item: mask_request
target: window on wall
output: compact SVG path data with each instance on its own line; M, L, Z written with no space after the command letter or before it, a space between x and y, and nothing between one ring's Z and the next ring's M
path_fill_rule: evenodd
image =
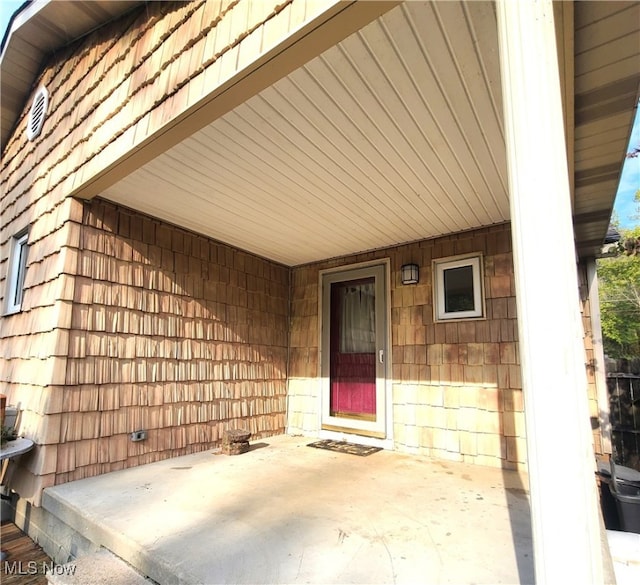
M434 261L434 283L435 315L437 320L484 318L484 305L483 278L482 256L480 254L470 256L447 258Z
M28 246L28 233L24 231L13 237L11 243L8 274L7 280L6 303L6 313L14 313L20 311L22 305Z

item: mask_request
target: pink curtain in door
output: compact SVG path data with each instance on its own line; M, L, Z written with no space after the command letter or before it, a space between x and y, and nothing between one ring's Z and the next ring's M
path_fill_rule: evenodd
M375 285L372 279L356 283L341 283L333 285L332 296L332 324L331 375L331 408L332 414L370 417L376 413L375 394L375 359L376 355L375 332Z

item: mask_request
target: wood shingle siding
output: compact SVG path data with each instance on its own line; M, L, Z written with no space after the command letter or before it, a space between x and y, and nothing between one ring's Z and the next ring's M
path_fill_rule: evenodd
M320 387L319 368L318 274L319 270L389 257L391 264L391 333L394 442L397 449L439 458L507 468L527 468L526 439L510 227L506 224L295 268L292 279L288 431L313 433L317 431ZM433 322L432 260L471 252L482 252L484 260L484 284L486 299L486 319L451 322ZM414 286L402 286L399 281L400 267L407 262L418 262L421 282ZM582 301L587 359L593 355L589 298ZM593 371L588 369L588 392L591 416L598 419L598 406ZM595 453L604 453L599 428L594 428Z
M442 458L507 468L526 467L524 416L517 337L517 327L510 230L506 224L296 268L293 273L291 347L289 367L289 432L313 432L317 430L318 387L318 270L383 258L391 259L391 333L394 440L397 449ZM471 252L481 252L484 257L484 285L486 297L486 319L454 322L434 322L432 294L432 260ZM419 263L420 283L414 286L402 286L399 279L401 265L409 261Z
M15 490L38 503L39 488L217 446L221 442L223 430L231 426L248 428L256 439L285 431L289 285L289 269L121 207L97 199L83 204L74 201L74 221L65 222L64 254L72 259L66 275L61 265L42 272L66 278L65 300L38 308L36 284L30 285L31 305L22 312L2 320L2 371L10 401L22 403L20 430L38 444L16 476ZM135 444L128 435L139 429L147 430L147 439ZM37 261L30 266L29 281L37 283Z
M24 136L31 96L3 153L0 181L0 294L5 296L12 238L28 229L28 258L21 311L0 318L0 391L20 407L20 432L33 439L37 447L23 458L12 488L37 505L44 487L219 446L225 428L246 427L255 439L284 432L317 432L319 417L319 270L389 257L390 276L391 400L394 447L403 451L482 464L515 468L526 466L524 417L510 228L505 224L290 268L130 209L134 192L121 185L121 206L99 197L103 187L219 117L300 65L313 42L333 44L365 20L363 3L309 2L302 0L195 0L188 2L148 2L58 51L47 60L32 89L45 86L51 96L42 132L32 143ZM432 260L472 252L483 253L486 320L433 322ZM167 201L178 202L169 221L180 221L181 190L174 176L164 177ZM417 286L400 285L400 267L407 261L419 262L421 279ZM216 141L229 157L245 158L255 145L237 149L223 135ZM319 21L353 11L335 27L320 26ZM598 415L592 375L589 379L592 416ZM132 442L130 432L145 429L147 440ZM265 219L253 208L246 215L254 225ZM258 241L272 237L231 228ZM583 314L588 335L589 302L584 301ZM213 190L225 179L215 176L209 185ZM191 164L212 164L204 155ZM72 196L99 196L84 203ZM327 218L335 217L335 208L326 206Z
M277 37L270 38L265 32L268 23L280 15L277 26L280 34L305 22L305 9L293 11L294 0L250 2L246 0L210 1L201 0L189 2L150 2L55 54L33 87L44 85L49 89L50 101L42 135L34 142L27 142L24 137L30 103L26 104L15 131L5 150L2 179L4 198L3 205L14 218L19 215L25 202L23 195L33 190L54 200L72 192L81 182L105 169L122 153L155 132L241 68L273 45Z
M292 14L291 2L151 2L52 55L32 87L46 86L51 97L41 136L31 143L25 136L30 97L3 154L0 178L0 295L5 295L10 239L27 227L29 252L22 311L0 320L0 383L10 402L22 405L21 431L34 437L39 446L25 462L30 474L16 474L16 489L25 497L39 501L40 488L75 477L90 475L184 449L216 444L221 433L209 421L252 418L251 429L256 436L284 428L284 380L286 329L277 325L286 313L279 279L287 277L287 272L223 247L220 252L207 241L147 218L100 203L88 217L81 203L67 198L84 176L102 170L114 154L145 138L212 89L211 84L234 72L239 44L253 35L262 35L262 26L282 12L287 24L278 25L278 32L301 25L306 13ZM151 404L175 403L175 412L150 412L148 420L135 411L148 406L148 399L125 396L120 403L119 393L149 385L154 395ZM126 446L131 425L154 424L146 445ZM195 415L183 405L200 395L217 403ZM171 429L188 419L199 420L189 434ZM222 380L226 375L230 382L214 391L202 390L204 383ZM230 347L210 361L212 343L230 343ZM243 385L258 380L265 389L258 394ZM280 35L264 36L265 43L275 43ZM93 395L98 387L100 416ZM252 351L243 353L242 344L250 344ZM275 331L277 350L271 351ZM228 322L238 323L230 332ZM104 452L115 453L105 461Z
M287 340L288 269L98 199L85 204L69 347L59 441L65 445L59 454L55 478L58 483L118 468L209 448L219 443L224 427L246 426L256 438L284 432ZM127 435L138 428L147 430L148 440L133 444Z
M600 411L600 403L598 397L598 389L596 383L596 370L595 366L598 362L596 350L594 344L594 336L599 334L594 331L594 325L592 319L592 303L598 303L600 299L593 299L588 295L589 289L586 264L580 263L578 267L578 274L581 297L581 318L584 335L583 339L585 350L585 365L586 373L588 405L591 424L594 448L595 454L603 454L607 452L600 421L609 414Z

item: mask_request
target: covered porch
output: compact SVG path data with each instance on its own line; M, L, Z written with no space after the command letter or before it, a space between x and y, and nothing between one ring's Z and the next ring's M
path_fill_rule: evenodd
M365 457L310 448L311 437L281 436L252 442L251 452L232 458L210 450L45 489L42 509L18 509L26 528L58 562L65 563L70 553L81 558L104 546L143 574L164 585L207 583L534 583L533 556L527 475L523 473L435 460L383 450ZM79 562L75 578L84 583L88 577L91 556Z
M329 557L336 561L326 580L417 581L424 570L431 581L532 582L530 535L533 526L538 580L569 578L582 582L601 582L607 555L600 555L601 533L597 513L576 260L587 261L597 252L606 230L637 89L636 7L627 3L553 3L326 2L274 13L279 29L257 27L233 38L218 31L186 45L175 27L171 56L159 74L150 60L125 80L127 103L89 122L91 150L76 142L56 169L46 195L101 200L146 214L278 264L280 282L316 263L344 262L362 254L483 230L510 228L508 272L496 275L507 290L494 289L512 323L497 330L501 365L507 366L517 388L501 383L526 403L526 452L531 481L531 509L514 472L477 468L472 472L384 451L370 460L389 464L378 492L368 459L347 465L337 456L329 474L301 467L295 456L270 462L268 446L224 463L226 477L239 474L233 488L211 499L212 478L183 477L202 467L168 461L48 488L42 506L73 524L74 506L94 513L100 531L129 534L127 547L112 541L106 546L124 558L129 545L142 560L157 545L162 562L198 581L212 568L197 564L214 559L227 581L321 580ZM401 443L397 428L415 415L416 409L404 407L416 381L408 362L413 351L394 327L393 310L404 304L404 295L391 288L398 271L386 271L388 327L380 348L385 354L382 402L388 405L379 433L390 445ZM94 284L105 288L119 284L89 270L85 290L73 298L79 318L59 325L78 341L78 355L65 355L63 384L93 387L122 380L69 375L87 363L82 344L93 331ZM235 285L244 305L257 281L263 287L261 335L274 329L268 305L281 328L290 316L284 293L274 310L266 300L274 288L262 276L232 282L226 266L211 268L205 277L196 263L197 281L209 280L205 300L220 300ZM300 326L308 335L301 347L311 373L302 375L305 392L311 387L310 418L317 419L322 402L312 386L321 382L317 277ZM190 263L169 237L169 265L135 249L131 257L161 273L173 293L192 301ZM83 461L93 474L101 456L68 437L55 447L50 481L68 481ZM122 235L86 202L87 228L117 234L116 242L145 250L168 229ZM154 366L157 354L149 351L142 367L160 389L185 380ZM434 330L430 280L419 303L422 328ZM384 527L364 525L363 518L375 518L382 502L399 510ZM216 534L224 549L252 552L219 559L204 534ZM144 511L156 492L155 506L186 499L152 520ZM197 428L167 417L180 440ZM191 543L189 563L172 556L180 541ZM302 461L327 457L293 442L286 449L307 453ZM277 347L289 357L295 330L292 326ZM131 287L145 290L156 285L155 271L149 285L132 271ZM132 452L124 425L116 431L122 452ZM566 503L556 496L563 476L572 495ZM426 354L435 342L426 338L410 342ZM97 361L111 358L106 344L97 343ZM272 541L302 547L289 558L288 545L271 551ZM219 61L205 61L206 50L218 49L223 42ZM397 466L407 464L423 475L404 477ZM87 257L110 253L110 245L81 253ZM158 74L158 96L143 81ZM141 407L129 420L144 420L151 409ZM230 327L238 327L237 310L229 304ZM138 356L117 349L115 358L124 362ZM441 251L422 258L428 272ZM120 506L116 494L127 493L132 507ZM451 475L470 482L468 489L450 483ZM296 398L289 370L286 399ZM364 566L376 570L362 578L352 572ZM113 406L113 419L126 420L123 409ZM438 545L455 535L458 539L443 552ZM427 370L420 383L441 382ZM161 469L158 479L146 481L143 474ZM223 508L203 514L205 501ZM265 348L259 359L272 364L271 353ZM186 23L205 7L194 4ZM102 315L110 313L109 301L101 300ZM333 522L317 519L319 506ZM574 543L570 552L562 549L567 537ZM295 499L283 497L296 484ZM181 496L184 485L198 491ZM324 551L315 558L301 550ZM363 494L372 501L360 509ZM287 515L292 500L297 515ZM169 489L174 475L180 488Z

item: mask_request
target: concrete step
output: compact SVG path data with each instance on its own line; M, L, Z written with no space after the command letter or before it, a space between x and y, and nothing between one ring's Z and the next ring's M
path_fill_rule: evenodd
M33 524L40 523L44 529L39 538L41 545L59 565L66 566L70 564L76 567L75 572L78 577L77 581L67 580L74 576L60 569L60 581L50 581L58 585L96 583L130 584L139 583L130 579L125 567L144 584L159 582L168 583L173 582L173 567L121 531L113 528L109 523L104 514L100 514L74 502L74 498L65 498L54 490L46 490L43 495L42 507L38 509L31 509L29 521ZM118 511L118 501L111 501L111 509L115 515ZM85 572L85 566L87 571L96 570L96 575L89 578ZM101 573L105 575L105 581L99 581ZM121 572L115 571L115 566L121 566ZM105 560L101 563L99 555L103 555ZM122 580L115 580L122 574ZM109 565L113 565L114 571L110 574L112 570ZM95 499L102 497L96 493Z
M635 533L607 530L607 537L613 563L617 585L637 585L640 581L640 534Z
M121 559L103 547L98 552L80 558L67 564L54 567L52 571L47 573L47 580L50 585L84 585L88 584L97 585L150 585L154 583L141 575Z

